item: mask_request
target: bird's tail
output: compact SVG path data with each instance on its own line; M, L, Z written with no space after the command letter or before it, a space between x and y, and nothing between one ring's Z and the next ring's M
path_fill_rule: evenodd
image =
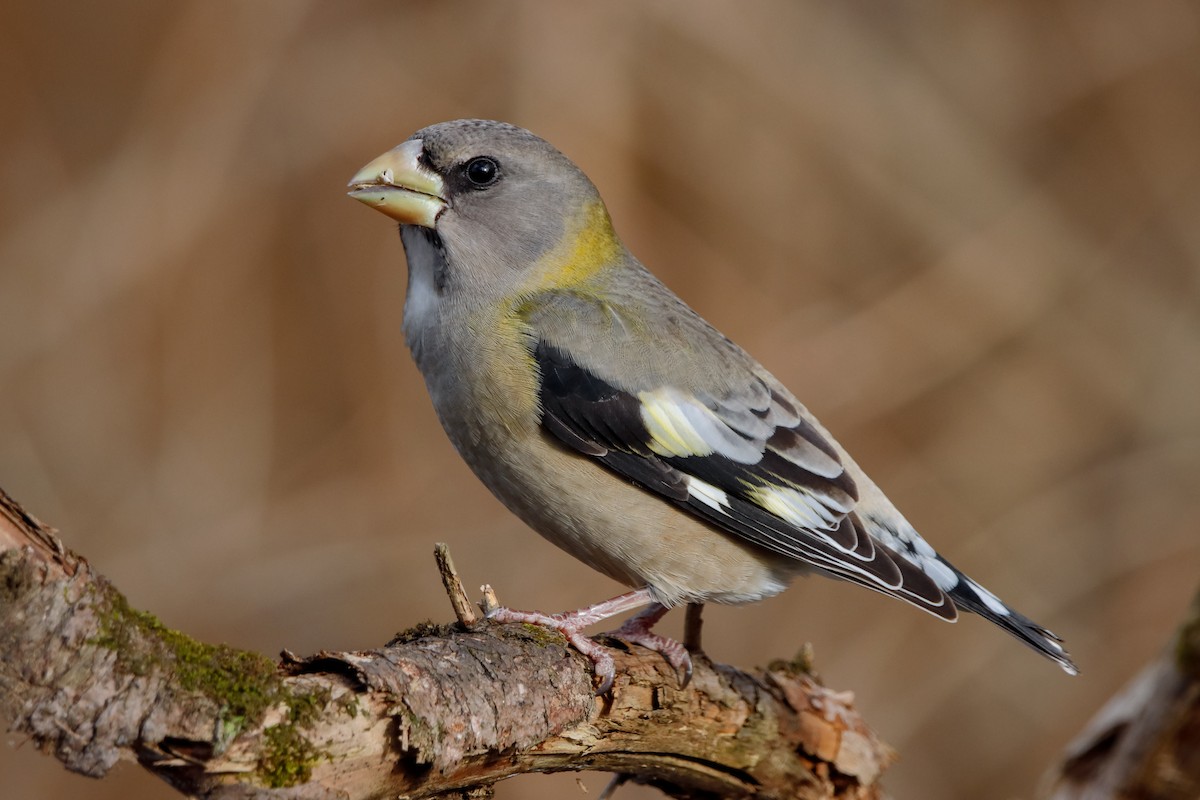
M1070 657L1061 638L1008 606L992 593L956 569L959 579L958 583L947 592L958 608L977 614L997 625L1033 649L1059 664L1069 675L1078 675L1078 669Z

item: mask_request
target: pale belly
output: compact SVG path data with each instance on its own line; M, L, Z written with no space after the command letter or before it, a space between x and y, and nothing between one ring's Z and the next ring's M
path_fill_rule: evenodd
M538 428L483 436L472 432L473 425L443 420L452 441L474 472L501 502L543 537L595 569L630 587L649 587L657 600L668 606L688 602L742 603L758 600L782 591L793 576L805 571L802 563L767 552L711 527L680 508L614 474L597 461L565 449Z

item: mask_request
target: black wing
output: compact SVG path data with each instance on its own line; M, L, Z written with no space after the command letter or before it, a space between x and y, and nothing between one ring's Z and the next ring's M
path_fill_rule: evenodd
M636 392L618 388L571 359L565 352L543 341L536 344L533 354L541 373L542 426L558 441L721 529L776 553L802 561L832 575L899 598L946 619L956 618L954 603L920 567L871 538L854 509L858 491L834 449L788 397L759 378L736 396L706 397L667 386Z

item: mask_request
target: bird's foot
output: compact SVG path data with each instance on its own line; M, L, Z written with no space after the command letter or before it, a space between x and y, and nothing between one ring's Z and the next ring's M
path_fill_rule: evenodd
M662 635L654 633L651 629L668 610L665 606L653 602L652 605L627 621L619 628L608 635L628 643L640 645L660 654L675 671L680 689L686 688L692 678L693 668L690 654L684 645L679 642Z
M615 668L613 659L607 648L595 642L583 634L584 629L605 619L651 602L648 590L640 589L582 609L558 614L519 611L501 607L493 609L487 613L488 619L500 623L524 623L542 626L560 632L573 647L592 661L595 674L599 682L595 694L604 695L611 689L615 676Z
M612 686L615 675L614 660L605 647L593 641L582 632L591 623L574 616L579 612L571 612L560 614L545 614L537 612L524 612L501 607L495 609L488 614L489 619L499 623L523 623L536 625L552 629L562 634L573 647L592 661L595 674L600 683L596 691L597 695L605 694Z

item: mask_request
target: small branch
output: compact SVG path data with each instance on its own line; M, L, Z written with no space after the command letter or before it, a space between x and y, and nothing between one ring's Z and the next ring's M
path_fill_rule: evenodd
M489 614L500 606L496 593L490 584L483 584L480 588L482 599L480 603L480 607L485 616Z
M456 617L460 624L467 628L473 627L480 620L468 597L462 582L457 575L448 547L445 543L436 543L435 548L435 557L444 587L449 598Z
M658 655L639 648L614 652L618 677L610 697L594 698L589 663L553 632L525 625L419 626L379 650L321 653L302 659L287 653L279 665L253 653L200 643L129 607L121 594L0 492L0 715L75 772L101 777L119 760L134 760L189 796L219 800L269 798L489 797L493 783L516 773L582 770L612 771L680 798L871 798L881 796L877 779L892 757L840 695L824 689L794 665L782 664L750 675L697 656L691 687L678 691L674 674ZM443 572L452 597L462 589L446 553Z

